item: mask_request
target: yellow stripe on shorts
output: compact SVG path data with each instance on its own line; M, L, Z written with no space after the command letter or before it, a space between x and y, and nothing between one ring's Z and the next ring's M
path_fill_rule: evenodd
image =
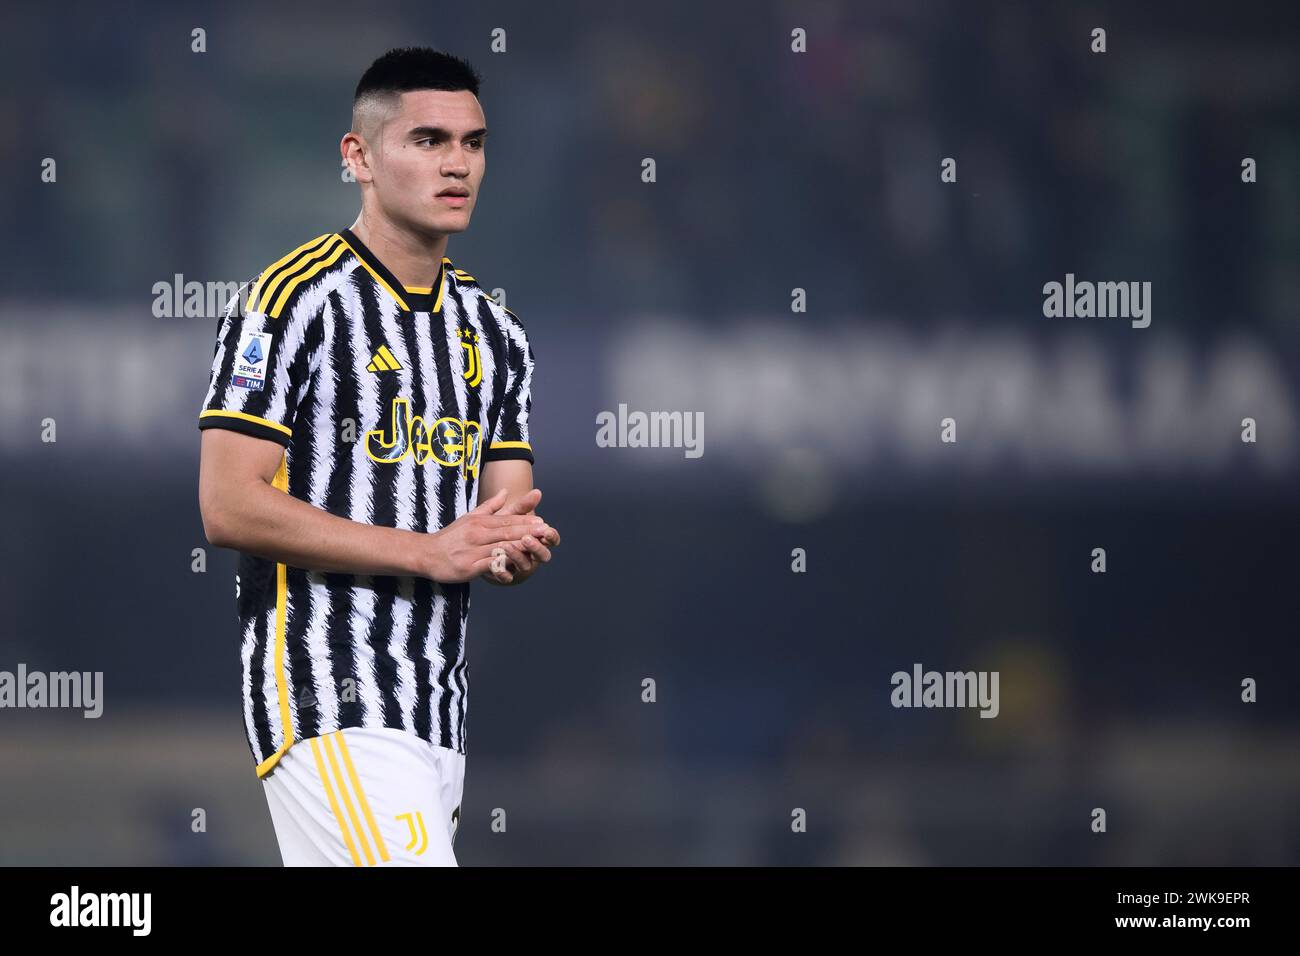
M355 866L362 866L361 862L342 814L327 773L320 749L320 741L316 738L311 738L310 742L320 778L328 798L329 804L339 826L343 839Z

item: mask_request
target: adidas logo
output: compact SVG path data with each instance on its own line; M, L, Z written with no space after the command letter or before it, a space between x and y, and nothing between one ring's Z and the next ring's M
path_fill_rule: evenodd
M373 356L370 362L366 367L368 371L375 372L393 371L402 369L403 367L385 345L381 345Z

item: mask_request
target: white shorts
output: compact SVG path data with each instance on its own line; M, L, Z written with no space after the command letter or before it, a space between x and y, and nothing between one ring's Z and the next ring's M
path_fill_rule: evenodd
M460 818L465 755L430 743L409 732L392 728L353 727L296 742L262 778L284 866L456 866L453 844Z

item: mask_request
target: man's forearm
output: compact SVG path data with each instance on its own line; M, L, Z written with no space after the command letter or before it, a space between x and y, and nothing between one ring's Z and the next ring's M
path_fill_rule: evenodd
M334 515L258 480L230 490L228 500L221 503L219 529L211 543L307 570L360 574L428 576L428 555L435 546L431 535L399 529L368 525Z

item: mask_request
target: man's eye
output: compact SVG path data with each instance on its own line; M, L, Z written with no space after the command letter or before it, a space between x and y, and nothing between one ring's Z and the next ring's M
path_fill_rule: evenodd
M474 139L469 141L467 145L469 145L476 149L481 149L483 146L483 141L479 139Z

